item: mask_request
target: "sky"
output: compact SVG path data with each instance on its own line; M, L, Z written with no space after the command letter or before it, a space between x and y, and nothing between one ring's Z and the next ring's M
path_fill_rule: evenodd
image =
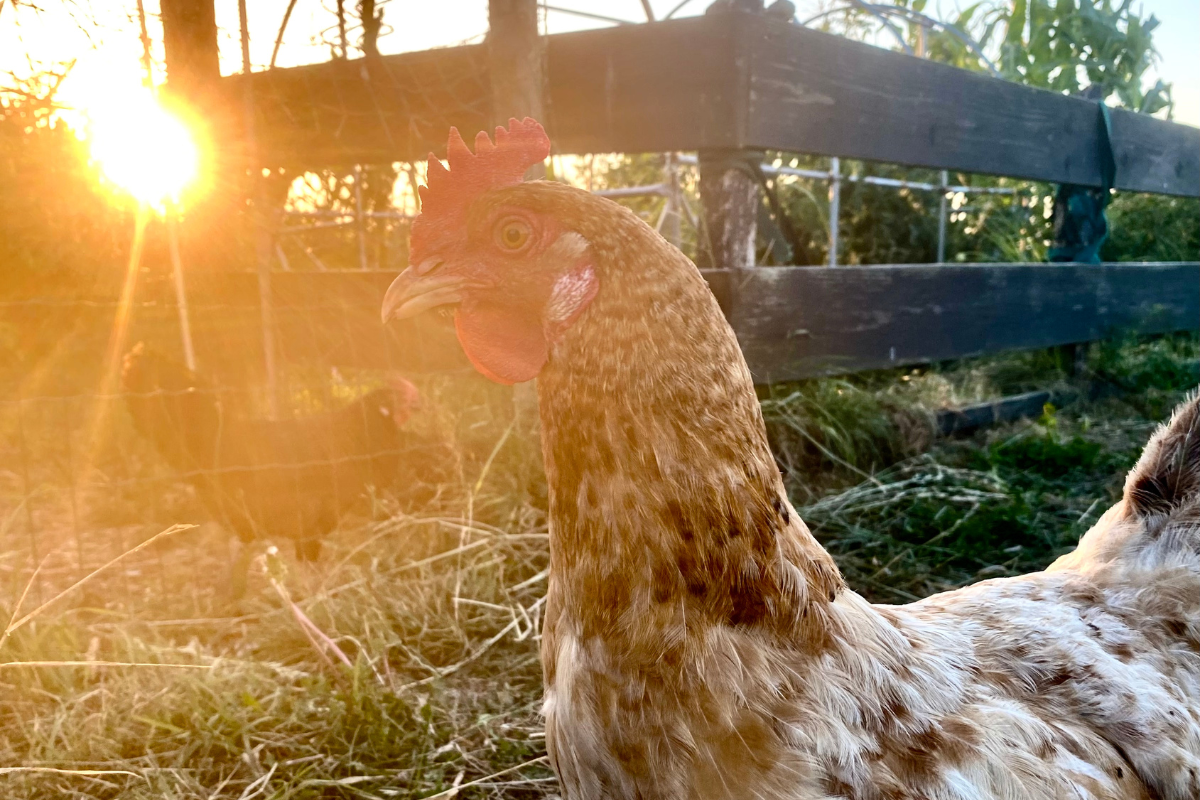
M1142 0L1141 5L1145 12L1158 18L1163 23L1153 32L1153 39L1161 55L1160 75L1165 81L1174 83L1173 93L1176 104L1176 120L1200 127L1200 0Z
M138 86L142 73L134 0L41 0L42 13L13 0L0 0L0 80L10 71L21 75L40 65L47 66L76 59L75 68L62 87L60 100L83 107L114 85ZM1162 22L1153 37L1162 57L1152 72L1174 86L1175 120L1200 127L1200 0L1134 0L1146 15L1153 14ZM385 18L393 28L380 39L380 51L391 53L480 41L487 30L487 0L394 0L385 7ZM286 67L329 59L329 48L319 42L321 31L333 25L332 0L298 0L276 64ZM251 61L255 68L266 67L287 0L254 0L248 3L251 37ZM237 0L216 0L223 73L240 71ZM557 0L550 4L633 21L645 20L641 0ZM549 34L609 24L551 11L546 14L545 28ZM145 0L159 81L162 77L161 26L157 23L158 0ZM663 17L679 4L679 0L650 0L657 17ZM677 16L698 15L711 0L690 0ZM934 0L940 17L949 19L957 6L956 0ZM829 5L828 0L797 0L801 14Z

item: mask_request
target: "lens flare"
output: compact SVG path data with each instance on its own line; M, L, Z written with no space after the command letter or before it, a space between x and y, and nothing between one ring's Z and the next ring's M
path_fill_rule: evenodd
M126 98L124 102L89 111L87 133L91 154L106 179L117 185L142 202L152 205L179 199L180 194L197 176L199 158L198 149L188 128L180 119L161 106L147 91Z

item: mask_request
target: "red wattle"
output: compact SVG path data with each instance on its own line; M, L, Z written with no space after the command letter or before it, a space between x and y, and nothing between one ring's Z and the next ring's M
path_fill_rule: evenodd
M491 380L507 385L531 380L538 375L548 358L548 349L540 316L536 313L522 314L520 309L484 303L459 306L455 316L456 333L465 353L476 369Z

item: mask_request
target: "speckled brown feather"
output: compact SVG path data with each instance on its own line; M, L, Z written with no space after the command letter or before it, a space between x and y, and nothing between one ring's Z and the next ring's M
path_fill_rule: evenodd
M550 486L551 572L543 644L548 748L567 798L845 798L855 800L1195 800L1200 794L1200 532L1196 498L1200 471L1195 398L1152 443L1128 482L1126 499L1105 515L1076 551L1043 573L983 583L904 607L872 606L844 586L836 567L791 508L767 444L759 405L736 340L695 267L628 210L558 183L528 183L492 191L475 202L467 223L504 204L551 216L588 242L601 288L593 301L554 344L539 380L544 453Z

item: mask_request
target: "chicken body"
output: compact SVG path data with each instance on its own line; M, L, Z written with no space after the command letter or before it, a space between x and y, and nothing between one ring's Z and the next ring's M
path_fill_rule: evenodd
M1197 653L1179 633L1185 624L1195 633L1200 582L1171 568L1166 575L1098 576L1060 571L975 586L905 607L874 607L847 590L822 610L826 639L819 648L725 624L688 632L685 620L660 628L663 644L639 650L581 634L579 620L559 609L543 651L548 747L568 798L805 798L1107 800L1198 797L1199 746Z
M845 800L1196 800L1200 791L1200 412L1194 399L1155 440L1130 478L1125 499L1105 515L1076 550L1044 573L984 583L907 606L873 606L845 586L836 566L792 509L770 450L752 380L731 329L695 266L632 213L608 201L556 183L510 183L480 190L462 214L445 213L444 232L429 225L409 271L389 289L384 318L454 302L460 341L482 372L504 381L538 377L543 449L549 486L551 564L542 647L549 756L569 800L721 798L841 798ZM453 135L450 176L458 169Z
M806 798L1103 800L1200 797L1200 530L1195 492L1152 514L1123 502L1091 531L1078 553L1045 573L985 583L903 607L872 606L844 586L834 564L791 508L766 440L757 400L734 336L694 267L624 211L596 209L566 222L613 262L596 259L602 287L596 300L554 349L538 380L551 496L552 567L543 647L548 746L569 798ZM1194 401L1174 424L1200 443L1200 421ZM1159 455L1138 468L1157 475L1182 458ZM1200 450L1193 446L1186 466L1200 474ZM510 191L528 198L539 190L527 185Z
M767 441L752 382L732 332L694 266L623 210L576 212L564 196L559 215L597 251L601 291L575 327L558 341L538 379L551 500L552 566L543 649L548 747L569 798L805 798L1102 800L1200 797L1200 535L1195 492L1153 519L1125 503L1111 511L1089 535L1077 556L1044 573L989 582L903 607L872 606L848 588L789 503ZM1200 419L1194 402L1175 423L1200 442ZM566 191L525 185L508 191L523 198ZM1159 456L1139 468L1162 473L1174 457ZM1200 450L1193 448L1189 468L1200 474ZM582 211L598 201L571 197Z
M417 459L431 444L402 429L417 400L416 389L406 382L374 391L337 409L300 418L275 421L240 417L227 413L207 383L184 367L139 345L125 357L123 377L127 405L138 432L151 441L166 461L195 487L201 501L214 517L244 540L280 537L293 539L298 557L312 561L319 556L322 537L336 526L339 518L362 495L368 485L385 486L393 482L401 459Z

